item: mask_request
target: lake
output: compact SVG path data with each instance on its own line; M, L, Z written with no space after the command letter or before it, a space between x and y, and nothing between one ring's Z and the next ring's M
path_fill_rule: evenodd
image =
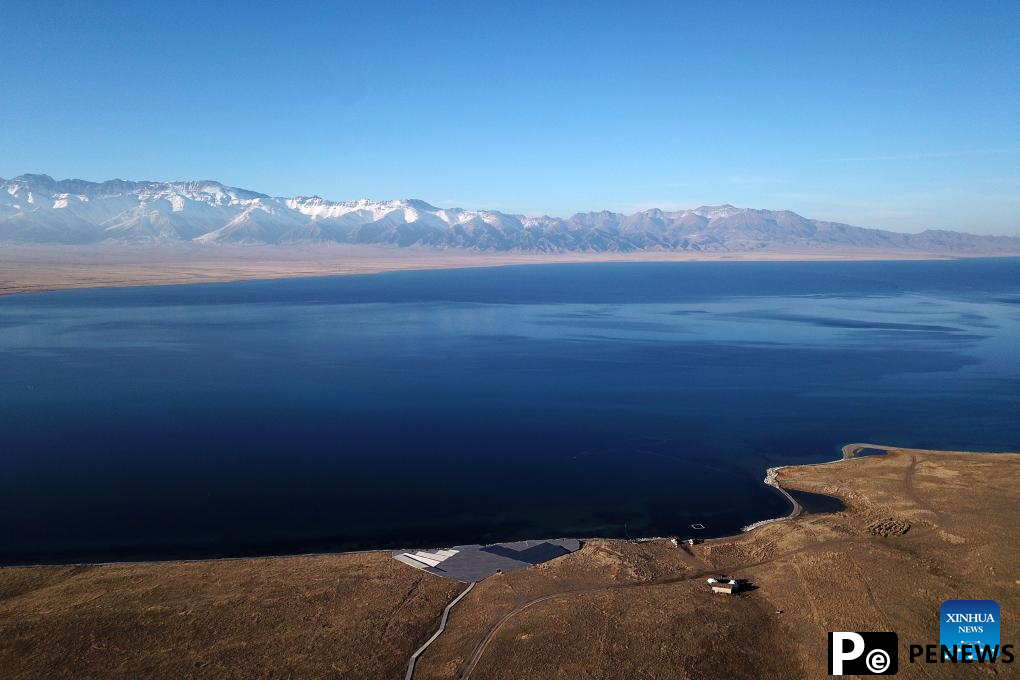
M767 466L834 459L844 443L863 441L930 448L1020 451L1020 259L949 261L768 263L764 262L622 263L522 266L161 287L65 291L0 299L0 563L199 557L443 545L551 537L719 536L788 511L786 500L761 483Z

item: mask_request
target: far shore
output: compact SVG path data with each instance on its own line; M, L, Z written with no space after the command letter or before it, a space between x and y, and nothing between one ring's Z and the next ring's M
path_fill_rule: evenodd
M727 252L542 253L508 252L504 253L360 245L206 246L191 244L159 245L22 245L0 244L0 296L63 289L166 285L381 273L391 271L598 262L786 261L893 260L954 259L961 257L986 257L990 254L953 255L865 249Z

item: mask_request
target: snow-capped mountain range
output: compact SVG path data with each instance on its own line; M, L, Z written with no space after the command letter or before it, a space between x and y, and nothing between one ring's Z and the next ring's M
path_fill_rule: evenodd
M260 244L328 242L457 248L490 251L580 252L673 251L745 252L759 250L871 249L984 254L1020 254L1020 237L982 236L939 230L906 234L809 219L791 212L737 208L727 205L666 212L655 208L628 215L608 211L576 214L568 218L523 216L494 211L439 208L417 199L332 201L317 196L284 198L232 187L213 181L158 182L113 180L100 183L78 180L55 180L45 175L25 175L0 181L0 242L79 244L101 242L176 242Z

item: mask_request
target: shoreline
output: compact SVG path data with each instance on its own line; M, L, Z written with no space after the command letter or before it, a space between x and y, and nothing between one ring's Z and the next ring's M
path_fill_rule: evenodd
M213 563L237 561L263 560L368 554L379 553L390 555L395 551L431 548L436 546L396 548L369 548L356 550L284 553L214 557L159 559L141 560L112 560L92 562L61 562L27 563L0 565L0 571L8 569L35 569L69 567L87 567L129 565L167 565ZM778 466L767 468L764 484L775 489L784 496L791 505L791 512L781 517L763 519L742 527L738 533L702 539L704 543L710 543L733 540L750 533L760 527L791 520L806 514L799 502L782 487L778 477L780 470L826 466L856 458L861 449L877 449L886 452L904 450L933 454L941 453L992 454L1010 454L1005 452L968 451L964 452L923 449L868 443L852 443L841 446L842 456L833 460L819 462ZM665 536L619 538L600 536L558 538L575 538L582 543L596 541L640 543L668 540L675 537ZM547 537L543 539L530 538L495 541L486 545L524 540L553 540Z
M888 453L785 468L774 476L783 488L825 493L847 501L843 510L805 514L724 540L676 546L669 541L592 540L576 551L530 568L490 575L459 600L443 631L416 660L414 674L422 680L486 677L494 680L561 675L809 678L825 676L825 632L841 619L860 623L860 628L898 631L901 640L926 640L943 601L990 598L1010 612L1020 607L1020 597L1011 577L1020 561L1013 530L1020 513L1020 453L998 455L888 447ZM271 559L119 564L99 567L0 569L0 628L12 633L0 639L0 663L14 680L65 675L69 667L88 677L131 678L139 674L204 678L263 676L405 678L409 661L432 635L465 584L413 570L383 552ZM704 581L710 576L736 579L747 586L728 598L712 593ZM719 640L740 640L744 654L731 655Z
M0 244L0 297L83 288L115 288L274 280L326 276L342 276L439 269L481 268L522 265L623 262L736 262L921 261L1008 257L985 254L913 253L868 250L804 251L752 251L705 253L650 251L631 253L563 253L549 254L516 252L496 253L434 249L336 245L324 247L282 246L218 246L214 247L174 246L32 246Z
M747 533L761 526L792 519L804 513L803 506L779 483L778 476L781 470L789 468L805 468L832 464L858 457L858 453L864 449L877 449L887 453L898 448L893 446L867 443L851 443L841 447L841 457L833 460L814 463L769 467L766 472L766 476L763 483L779 491L791 504L791 512L785 516L757 521L742 528L740 533Z

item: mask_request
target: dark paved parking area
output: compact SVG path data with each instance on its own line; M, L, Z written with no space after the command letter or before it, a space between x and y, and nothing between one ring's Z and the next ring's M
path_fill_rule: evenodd
M495 544L482 546L478 544L455 546L447 550L457 552L433 565L415 558L422 555L426 560L436 556L439 550L400 550L393 553L395 558L407 564L441 576L464 582L479 581L498 571L512 572L562 556L579 549L582 543L576 539L551 539L547 540L534 540Z

